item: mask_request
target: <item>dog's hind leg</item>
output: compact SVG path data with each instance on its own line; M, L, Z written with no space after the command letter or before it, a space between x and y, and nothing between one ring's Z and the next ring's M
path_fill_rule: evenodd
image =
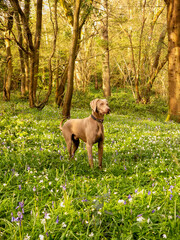
M72 138L73 147L72 152L72 159L74 157L75 153L79 146L79 139L75 139L73 136Z

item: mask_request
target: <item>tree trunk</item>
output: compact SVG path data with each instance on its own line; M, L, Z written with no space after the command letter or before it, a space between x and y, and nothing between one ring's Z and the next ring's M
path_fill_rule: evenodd
M29 76L30 72L29 65L29 55L25 52L24 51L24 56L25 72L25 89L26 93L29 92ZM26 17L27 21L27 24L29 24L30 7L30 0L26 0L25 2L24 9L24 13ZM25 48L27 52L29 51L28 42L27 35L25 33L25 28L23 24L24 32L24 36Z
M35 104L33 92L34 76L35 60L35 53L32 54L31 52L30 61L30 72L29 87L29 104L30 108L34 108L35 106Z
M36 95L38 79L39 65L39 52L41 37L42 21L42 6L43 0L37 0L37 4L36 19L36 31L34 43L35 53L35 59L34 72L33 89L33 94L34 102L36 99Z
M103 46L103 52L104 50L102 62L103 66L103 70L102 68L103 73L102 77L103 81L103 88L104 96L107 97L111 96L110 79L110 74L109 57L109 48L108 31L108 0L102 0L104 1L104 5L105 13L102 23L103 22L102 30Z
M10 41L8 35L9 37L9 31L6 32L5 41L6 51L7 57L5 58L7 58L5 74L4 78L3 95L3 99L6 101L10 101L10 94L11 86L12 70L13 70L12 67L12 58L10 45Z
M26 90L25 87L25 66L24 55L23 50L19 47L18 47L20 59L21 69L21 94L23 98L25 95ZM19 16L20 15L16 12L15 14L16 24L18 32L18 40L20 45L22 45L23 39L21 26Z
M164 41L166 34L167 30L168 29L164 28L161 33L159 39L157 46L156 54L155 55L153 64L151 68L151 73L148 81L145 85L141 90L141 101L146 104L150 102L150 95L153 84L158 74L167 62L168 58L167 56L159 63L160 58L161 54L161 51L163 47Z
M64 95L65 87L67 80L68 67L69 63L65 68L63 75L62 75L60 83L56 91L56 102L59 107L62 106Z
M178 0L166 0L167 4L167 13L168 35L168 68L169 90L169 119L174 120L178 122L180 122L180 1Z
M7 58L5 74L4 78L3 91L3 99L6 101L10 101L10 98L11 82L13 68L12 65L12 57L10 45L10 32L13 26L13 12L9 12L8 15L7 20L7 24L5 34L5 42Z
M70 117L71 99L72 101L73 87L74 70L76 55L78 42L79 36L79 18L80 10L81 0L76 0L75 4L75 8L73 26L73 33L72 46L71 46L69 62L68 67L67 89L64 102L62 114L63 114L63 118L68 118Z
M44 107L47 103L49 99L50 94L51 94L53 78L52 63L52 59L55 53L56 49L56 45L58 29L57 12L57 0L54 1L55 23L55 27L53 27L54 32L54 36L52 52L49 59L49 84L48 91L44 99L40 104L36 106L39 109L43 109ZM50 12L52 24L54 24L52 18L52 14L50 9Z

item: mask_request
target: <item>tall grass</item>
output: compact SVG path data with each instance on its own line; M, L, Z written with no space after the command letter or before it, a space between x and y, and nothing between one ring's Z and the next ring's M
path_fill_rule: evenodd
M109 100L112 113L106 117L104 122L105 136L103 162L103 171L98 170L97 146L93 147L95 167L92 171L89 167L85 145L82 141L73 161L69 161L64 139L58 127L60 122L60 110L52 105L47 106L40 112L35 109L29 109L28 105L22 101L16 101L16 103L1 103L0 118L0 239L115 239L178 239L180 234L180 212L179 191L180 183L179 179L180 139L180 126L172 122L164 123L166 106L155 102L148 106L136 106L131 99L127 100L126 93L114 94ZM92 95L86 96L84 103L80 96L75 94L72 111L72 118L80 118L88 116L91 111L89 105ZM97 94L92 94L96 96L101 96Z

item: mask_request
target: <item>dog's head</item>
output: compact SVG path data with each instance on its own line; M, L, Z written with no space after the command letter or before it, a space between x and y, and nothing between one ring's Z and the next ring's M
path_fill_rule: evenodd
M90 105L94 113L95 112L96 112L102 115L109 114L111 110L110 109L108 103L109 102L105 99L95 99L91 101Z

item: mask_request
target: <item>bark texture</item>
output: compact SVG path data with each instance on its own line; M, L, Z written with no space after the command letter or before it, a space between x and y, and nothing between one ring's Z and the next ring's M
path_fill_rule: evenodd
M167 0L167 12L168 34L168 68L169 90L169 119L174 120L178 122L180 122L180 1L178 0Z
M107 97L111 96L110 79L110 73L109 56L109 47L108 30L108 0L103 0L104 2L104 6L105 12L104 17L102 22L103 24L102 29L103 47L103 60L102 58L103 66L103 70L102 68L103 76L102 75L103 82L103 88L104 96Z

